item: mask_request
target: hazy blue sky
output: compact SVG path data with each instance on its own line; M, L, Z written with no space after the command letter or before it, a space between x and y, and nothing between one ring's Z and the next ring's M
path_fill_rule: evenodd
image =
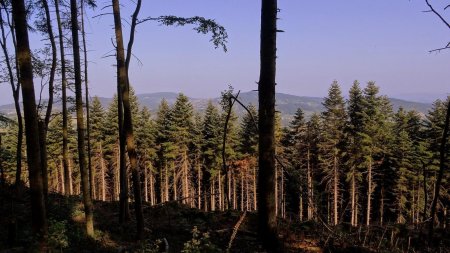
M421 12L427 9L424 0L347 0L343 1L327 0L304 1L296 0L279 0L279 28L286 32L278 34L277 91L296 95L311 96L325 96L329 86L334 79L338 80L345 94L353 81L357 79L363 84L370 80L376 81L384 95L430 101L430 97L443 96L450 91L450 51L429 54L428 50L444 46L450 40L449 31L433 14ZM230 84L243 91L255 89L259 73L260 0L144 0L140 17L166 15L193 16L197 15L214 19L227 28L229 40L227 53L213 47L208 36L197 34L189 27L163 27L150 22L139 25L133 52L143 64L133 59L129 77L137 93L169 91L182 92L193 97L215 97ZM114 58L104 58L113 48L111 43L113 16L92 17L102 11L98 8L95 12L89 11L88 25L89 69L91 94L102 96L112 96L116 88ZM12 101L9 86L2 84L0 88L0 104ZM122 0L124 18L128 18L135 5L129 0ZM99 7L107 6L111 1L98 0ZM33 36L33 45L39 45L39 36ZM124 21L124 29L128 31L129 27ZM103 12L110 12L109 8Z

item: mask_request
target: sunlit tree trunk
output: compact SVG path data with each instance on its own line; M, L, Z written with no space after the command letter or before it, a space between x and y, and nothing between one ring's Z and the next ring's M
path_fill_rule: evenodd
M17 46L17 55L18 61L20 82L22 86L22 93L25 121L25 127L27 150L27 159L29 175L31 202L32 225L33 231L39 237L40 245L40 251L45 252L47 232L48 234L46 215L46 209L44 201L44 194L43 185L39 139L38 117L35 99L35 94L33 82L33 73L28 34L28 26L26 16L25 4L23 0L12 1L13 16L15 27Z
M277 244L278 240L276 224L275 187L275 131L275 103L276 49L277 15L278 10L277 5L277 0L262 0L261 17L260 75L258 84L259 104L259 120L258 124L259 134L259 165L258 188L259 192L258 197L258 223L259 227L258 231L263 244L268 251L273 252L277 251Z
M313 203L313 189L312 176L310 160L310 150L308 146L307 155L307 200L307 214L308 220L314 219L313 218L313 212L314 208Z
M59 0L55 0L55 10L57 19L59 39L59 43L61 63L61 73L62 85L61 90L62 96L61 101L62 99L62 105L63 127L62 131L63 133L63 160L64 176L65 190L66 188L65 194L69 196L73 192L69 191L71 179L70 181L71 174L69 172L69 166L68 143L68 122L67 99L67 82L66 73L65 56L65 52L63 38L64 37L62 29L62 24L60 15L59 4Z
M76 108L77 119L78 147L79 163L81 175L81 183L85 213L86 227L87 236L94 237L93 214L93 205L91 195L89 180L89 172L86 165L85 144L85 129L83 112L82 95L81 69L79 40L78 31L78 15L77 0L70 0L71 12L71 21L72 39L73 51L75 82Z
M366 226L369 226L370 224L371 212L371 207L372 189L372 161L370 157L369 156L368 174L367 176L368 180L367 198L366 221Z
M352 226L356 226L356 184L355 173L355 169L353 166L353 170L351 178L351 224Z
M51 61L51 65L50 74L48 82L48 93L49 97L48 99L46 113L43 121L44 122L40 121L40 131L41 159L44 188L44 196L47 200L48 188L48 175L47 146L46 142L48 129L49 124L53 106L54 90L54 82L56 69L57 59L57 50L53 30L51 23L51 19L50 12L47 0L41 0L45 12L46 26L48 35L50 42L52 56Z
M338 223L338 207L339 191L338 186L339 180L338 171L337 158L335 153L334 158L334 170L333 177L334 175L333 184L333 221L334 225L337 225Z
M257 190L256 183L257 185L256 174L256 166L253 166L253 202L254 200L253 204L253 208L256 212L257 208Z
M81 1L81 28L82 40L84 59L84 72L85 94L86 120L87 136L87 154L88 162L89 180L90 184L91 196L92 197L96 196L95 177L95 168L92 167L92 160L90 136L90 119L89 100L89 96L88 73L88 61L87 56L86 37L84 21L84 1Z

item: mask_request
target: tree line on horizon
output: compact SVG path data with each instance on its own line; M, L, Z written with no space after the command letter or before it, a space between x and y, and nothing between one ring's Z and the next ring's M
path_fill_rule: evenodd
M283 128L278 115L276 127L277 155L281 161L276 170L276 212L279 217L306 220L322 220L331 226L349 222L352 226L391 223L420 225L428 219L439 167L439 152L445 118L447 101L436 100L426 117L414 110L406 111L402 108L394 113L387 97L379 95L379 89L374 82L369 82L363 90L356 80L349 92L349 97L346 101L336 80L331 86L323 104L325 111L314 114L307 120L299 107L290 125ZM206 211L225 210L229 208L244 211L257 211L257 176L258 172L257 153L258 134L256 124L258 117L257 108L251 104L247 105L248 112L239 120L233 107L227 123L226 158L229 169L227 174L223 173L222 153L224 128L229 109L227 101L233 93L232 89L223 92L219 106L209 102L203 114L195 111L188 97L180 93L172 107L163 99L153 115L148 107L140 107L138 99L132 90L130 98L133 117L136 121L136 148L144 203L155 205L169 201L177 201L186 205ZM106 109L97 97L93 98L90 108L91 127L90 132L92 148L88 155L92 158L92 179L89 183L94 200L109 201L118 201L120 193L119 172L119 145L117 121L117 95ZM47 142L49 161L49 191L69 195L79 195L82 191L76 144L76 130L73 123L69 125L69 184L65 183L62 155L62 116L58 115L50 122ZM14 168L17 130L13 125L4 137L3 160L7 182L13 183L17 176ZM441 184L442 194L438 208L438 221L442 227L448 226L447 204L450 198L448 173ZM134 195L129 196L132 203Z

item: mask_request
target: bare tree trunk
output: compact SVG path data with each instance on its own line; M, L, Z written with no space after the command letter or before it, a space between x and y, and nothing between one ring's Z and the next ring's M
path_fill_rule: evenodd
M66 190L65 194L69 195L73 193L67 189L71 188L69 184L71 182L70 178L72 174L69 174L69 166L68 143L68 122L67 99L67 82L66 73L65 56L65 52L63 38L62 24L60 16L59 5L59 0L54 0L57 19L59 38L59 43L61 63L61 70L62 88L61 86L62 94L62 104L63 126L63 161L64 175L65 179L64 181Z
M82 94L81 69L79 40L78 33L78 15L77 0L71 0L71 14L72 36L74 62L75 80L75 87L77 119L78 145L79 164L81 175L81 183L85 213L86 225L86 231L88 236L93 237L94 233L93 206L89 182L89 172L86 166L85 143L85 129L83 113Z
M333 200L333 211L334 225L337 225L338 223L338 197L339 192L338 187L338 179L339 181L337 160L336 153L334 156L334 177L333 181L334 185L333 194L334 199Z
M299 217L300 221L303 221L303 196L302 191L300 192L299 203Z
M81 13L81 30L82 40L84 59L84 72L85 94L86 117L87 139L87 150L88 164L89 178L91 194L91 199L96 195L95 180L95 170L92 166L92 158L90 136L90 119L89 100L89 96L88 73L88 62L87 55L86 38L84 22L84 1L81 1L81 7L80 5Z
M169 201L169 181L168 168L166 163L165 168L165 179L164 183L165 187L164 193L165 191L165 201Z
M214 177L211 177L211 192L210 196L211 206L211 211L215 211L215 182Z
M39 236L40 246L40 251L45 252L46 240L48 232L46 216L46 209L44 201L44 197L42 173L39 144L39 136L38 119L33 81L33 73L28 35L25 5L23 0L12 1L13 17L15 26L17 45L20 83L22 84L22 92L25 122L25 126L27 149L27 159L29 175L31 202L32 224L33 232Z
M149 174L149 178L150 182L149 186L150 190L150 199L151 205L155 205L156 204L155 197L154 180L153 172L153 168L151 164L150 163Z
M200 164L197 164L198 168L198 209L200 209L201 211L202 207L201 192L202 184L201 186L202 177L201 168Z
M259 167L258 188L259 192L258 197L258 216L259 234L263 244L269 252L276 252L278 247L278 240L276 224L275 187L275 138L274 134L275 126L275 103L276 49L277 15L278 10L277 5L277 0L263 0L261 11L261 35L260 58L261 62L260 71L260 76L258 84L259 102L259 120L258 124L259 134Z
M282 218L285 218L285 200L284 183L284 170L285 169L281 168L281 214Z
M173 182L173 200L177 201L177 194L178 196L177 189L178 175L176 171L176 169L173 165L172 167L174 171Z
M66 190L65 185L64 171L63 162L61 158L60 161L60 169L61 185L61 194L64 195L65 195Z
M227 181L226 183L228 184L227 191L228 201L227 206L227 210L231 209L232 205L232 197L231 197L232 192L231 185L232 187L231 176L232 175L230 170L228 168L227 173Z
M242 170L241 175L241 211L244 211L244 173Z
M439 199L440 190L444 172L445 168L446 155L447 151L447 142L449 129L450 111L450 98L448 98L447 110L446 115L442 138L441 140L440 153L440 166L438 176L436 182L434 197L431 206L431 220L429 224L429 229L430 243L433 236L435 218L437 203Z
M353 166L352 170L353 168L351 179L351 224L352 226L356 226L355 217L356 219L355 213L356 215L356 185L355 180L356 182L355 175L355 167Z
M68 179L69 183L68 181L69 189L69 195L70 195L74 194L73 187L72 169L72 161L70 158L68 161Z
M307 214L308 220L312 220L313 218L313 207L314 209L313 202L313 192L312 177L310 161L310 150L308 146L307 155L307 200Z
M219 210L223 210L222 201L222 191L221 176L221 171L219 170L218 180L219 196Z
M45 116L44 121L39 124L40 128L43 128L40 130L41 136L40 135L41 155L41 159L43 174L44 192L44 196L47 203L48 188L47 147L46 141L47 137L47 132L52 110L53 105L54 89L54 82L56 69L57 59L57 52L55 40L51 23L51 18L47 0L41 0L45 12L46 22L46 26L51 46L52 56L50 75L48 83L48 93L49 97L48 99L46 112Z
M367 201L367 206L366 213L367 211L366 218L366 226L369 226L370 224L371 206L372 188L372 160L369 156L368 177L367 175L368 180Z
M257 208L257 190L256 186L257 182L256 177L256 166L253 166L253 202L254 200L253 204L253 208L256 212Z
M106 201L106 189L105 170L106 172L105 163L103 157L103 151L102 144L100 141L100 153L101 171L101 182L102 194L102 198L101 196L102 201Z
M249 190L248 177L248 173L249 169L247 167L246 173L247 171L245 179L245 188L246 190L245 189L246 202L245 200L246 204L246 209L244 210L248 211L249 209Z
M275 213L276 217L278 217L279 205L278 206L279 201L278 194L278 167L275 163L275 191L274 195L275 201L274 200L275 209Z
M236 176L233 172L233 209L236 210L237 208L237 202L236 189L237 191L236 187L237 189L236 182Z

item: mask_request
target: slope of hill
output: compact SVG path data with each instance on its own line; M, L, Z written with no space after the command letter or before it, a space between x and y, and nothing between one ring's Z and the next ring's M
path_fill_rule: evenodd
M277 111L281 111L283 124L287 124L294 114L298 107L304 111L306 118L317 112L321 112L323 108L322 104L323 98L317 97L313 97L299 96L281 93L276 93L276 101ZM148 107L151 111L155 112L163 98L170 104L174 103L178 94L174 92L159 92L157 93L138 94L137 96L141 105ZM390 98L394 111L396 111L400 106L407 110L416 110L425 115L431 108L431 104L418 102L408 101L394 98ZM221 98L215 97L217 98L189 98L195 110L202 111L206 108L208 100L218 103ZM239 94L239 99L244 105L252 104L256 106L258 103L257 92L253 91L245 92ZM14 104L0 105L0 113L13 117L15 113ZM100 97L99 98L104 107L107 108L112 101L112 98ZM235 109L240 116L244 113L244 109L236 104ZM57 111L61 107L60 103L56 103L55 107Z

